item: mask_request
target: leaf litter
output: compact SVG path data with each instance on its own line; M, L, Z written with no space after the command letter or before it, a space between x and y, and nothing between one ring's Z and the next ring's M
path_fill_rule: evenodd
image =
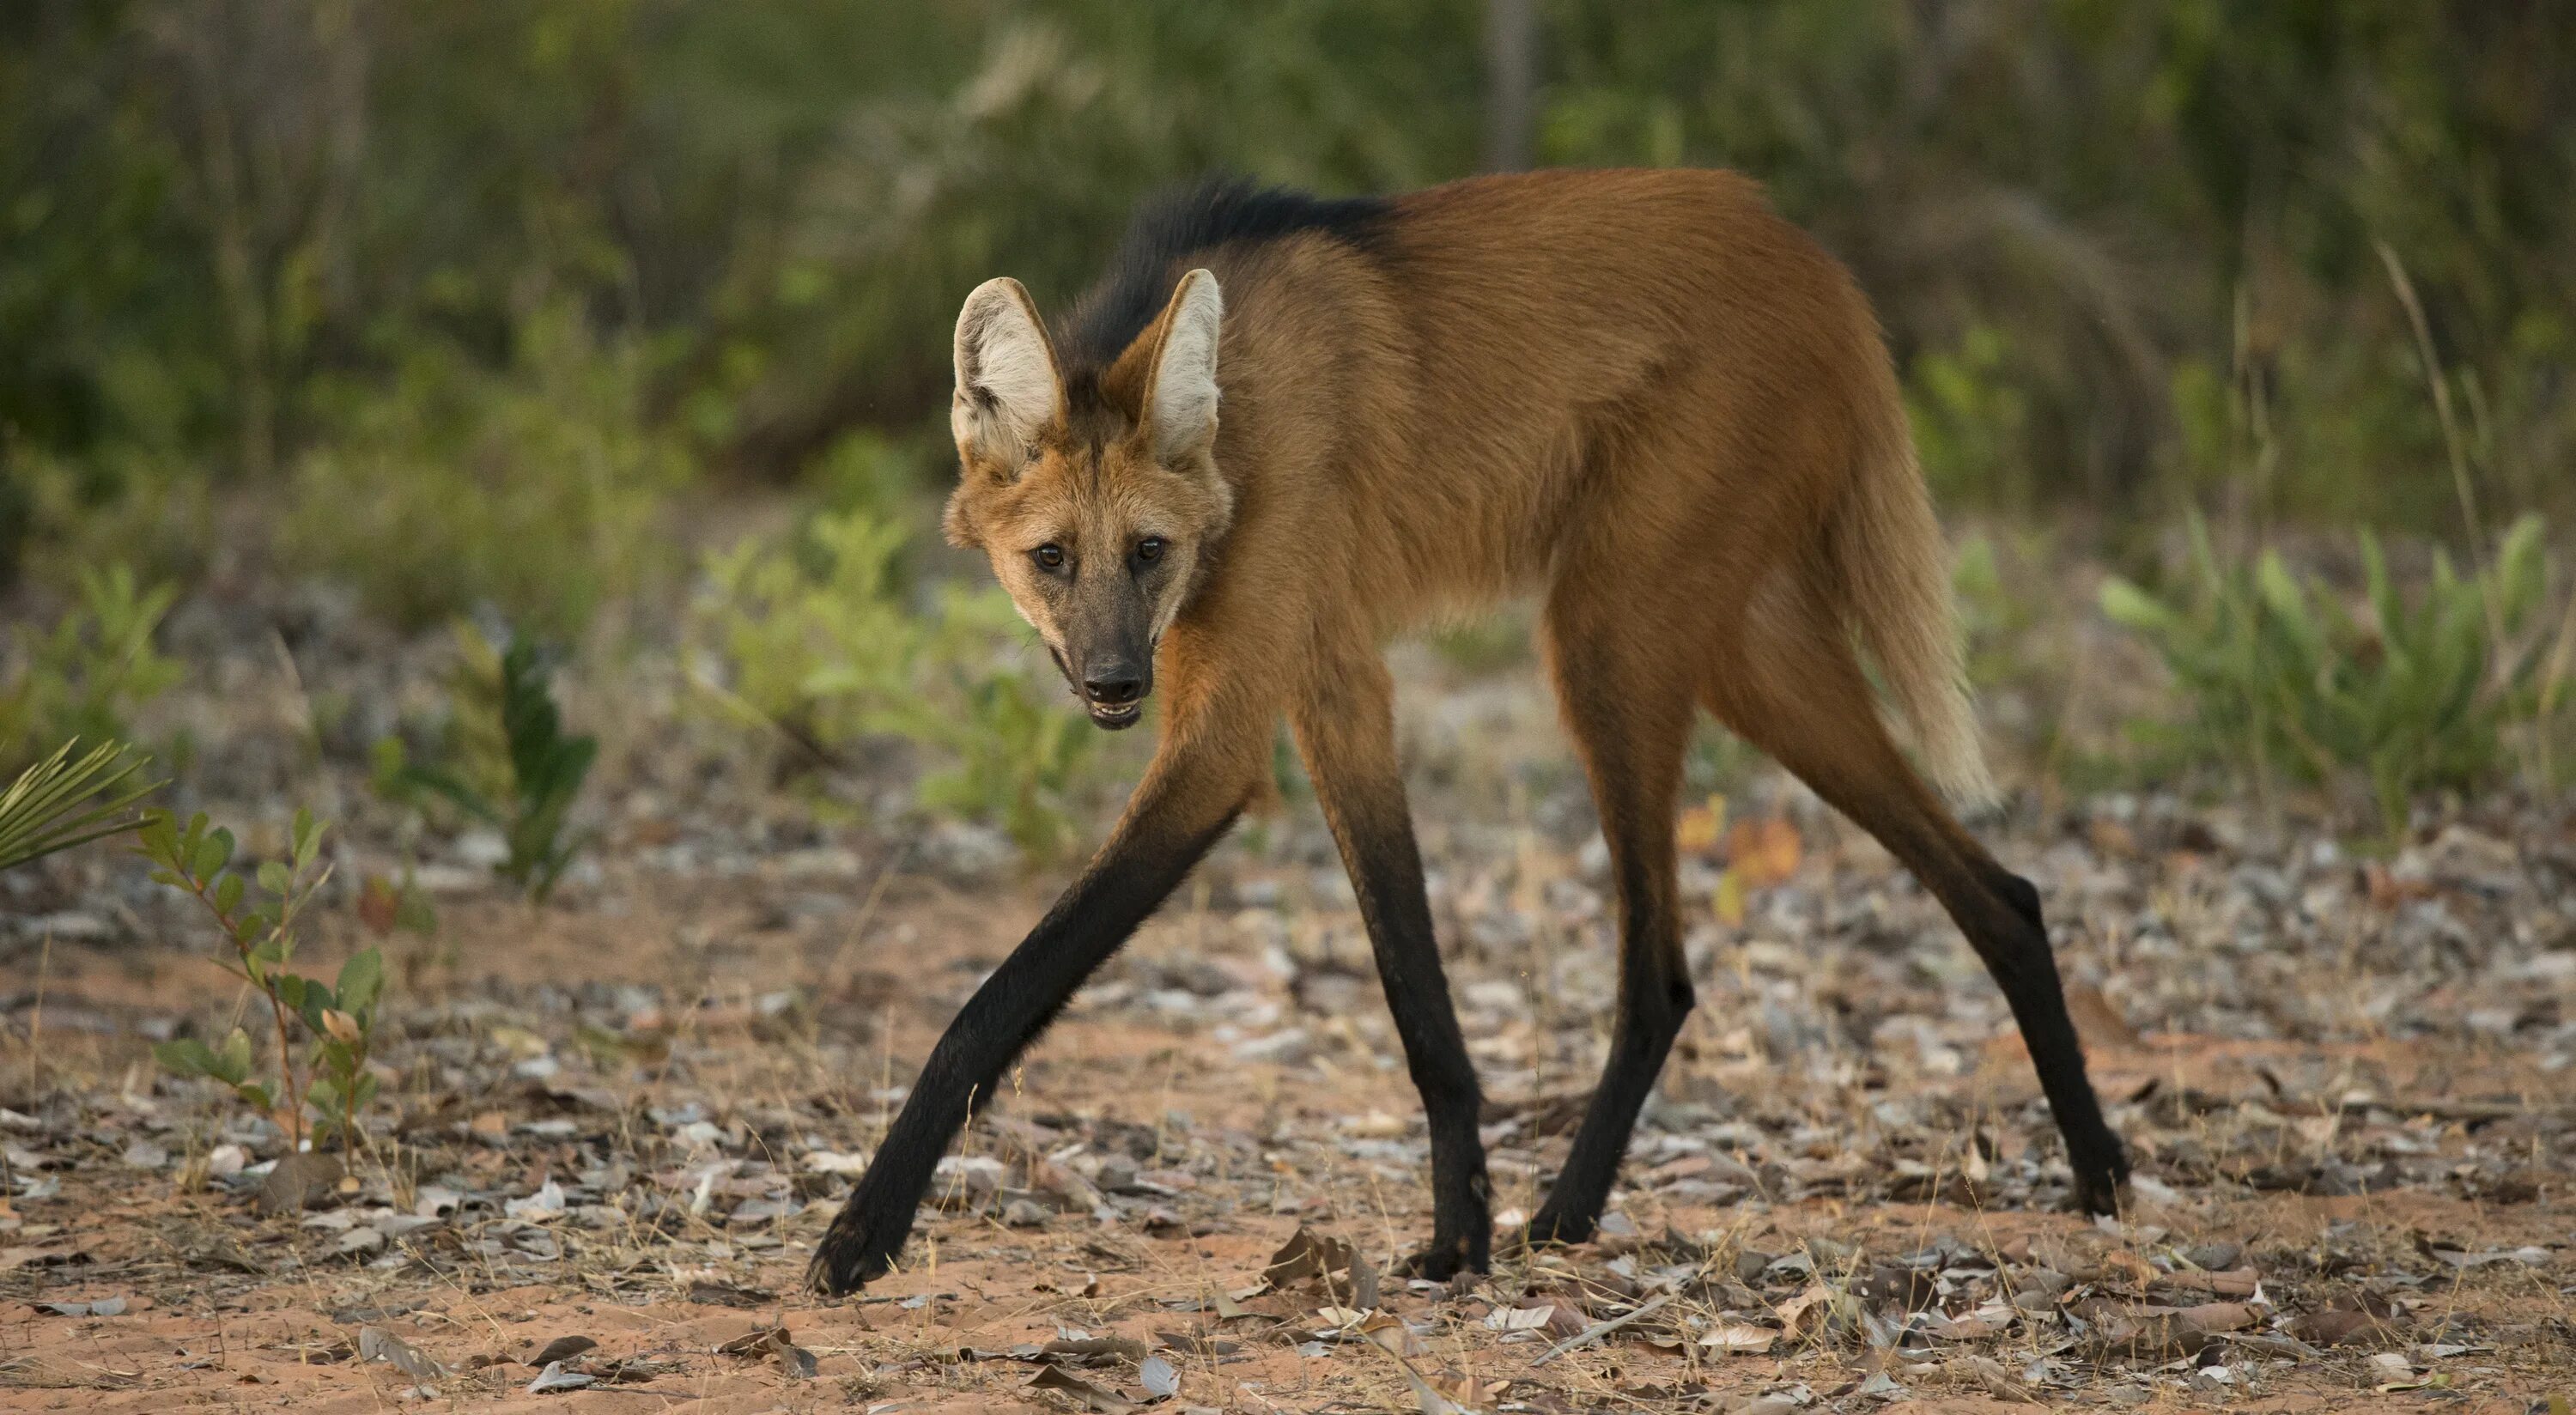
M440 896L443 934L393 1000L380 1131L344 1171L283 1152L273 1128L120 1059L173 1028L221 1029L183 992L109 984L160 944L60 953L46 1007L47 1083L1 1094L0 1292L73 1327L177 1323L180 1304L229 1303L271 1330L261 1358L327 1371L326 1317L364 1307L353 1353L423 1386L500 1390L500 1365L434 1362L422 1348L530 1320L587 1330L604 1348L515 1347L523 1384L774 1381L843 1361L883 1399L1047 1379L1051 1399L1174 1400L1332 1399L1546 1409L1624 1400L1715 1409L1958 1394L2041 1404L2122 1392L2251 1398L2445 1380L2463 1394L2510 1387L2506 1372L2559 1371L2576 1124L2558 1081L2576 1058L2576 821L2564 807L2496 799L2430 818L2386 855L2353 851L2312 825L2155 795L2082 797L1991 832L2008 862L2040 883L2104 1101L2137 1161L2136 1204L2109 1226L2064 1214L2064 1164L2001 1001L1929 897L1799 789L1763 777L1686 826L1687 951L1701 1002L1640 1125L1610 1222L1589 1246L1499 1257L1494 1274L1452 1286L1406 1281L1394 1265L1428 1230L1425 1136L1329 840L1309 815L1231 842L1090 988L948 1159L905 1268L853 1303L813 1306L797 1276L939 1027L1046 899L1047 884L899 872L865 920L860 887L899 845L864 831L789 826L724 779L642 766L607 806L633 829L558 906L533 917L426 839L424 863L461 872ZM1513 693L1479 735L1427 732L1424 851L1458 1012L1490 1097L1483 1120L1498 1213L1534 1211L1579 1119L1616 985L1613 893L1577 778L1538 789L1512 815L1474 797L1497 763L1537 759L1544 698ZM147 892L50 863L34 876L45 909L140 919L136 939L185 937ZM705 1325L752 1313L781 1345L721 1356L722 1329L667 1343L632 1321ZM353 864L389 874L394 842L357 828ZM343 948L370 927L348 906L318 927Z

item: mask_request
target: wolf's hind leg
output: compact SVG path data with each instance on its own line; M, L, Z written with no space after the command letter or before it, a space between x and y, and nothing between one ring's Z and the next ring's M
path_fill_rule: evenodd
M2114 1213L2129 1168L2120 1143L2103 1118L2070 1017L2033 886L2004 869L1951 815L1891 741L1854 654L1829 613L1810 605L1749 622L1747 651L1736 671L1710 685L1710 705L1716 714L1883 844L1941 902L1988 969L2010 1005L2067 1148L2078 1206L2094 1214Z
M1555 1185L1528 1228L1530 1242L1578 1242L1589 1238L1610 1194L1637 1118L1695 999L1681 945L1677 903L1674 815L1693 707L1687 671L1677 671L1674 647L1627 597L1588 592L1580 580L1568 579L1548 605L1546 627L1551 672L1564 714L1590 779L1615 881L1619 938L1619 990L1610 1056Z

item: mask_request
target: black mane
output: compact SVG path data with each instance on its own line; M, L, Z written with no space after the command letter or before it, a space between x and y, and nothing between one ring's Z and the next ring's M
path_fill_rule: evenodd
M1054 335L1057 352L1069 371L1097 372L1115 360L1156 318L1171 295L1171 266L1183 255L1232 242L1273 240L1304 232L1319 232L1366 250L1374 242L1391 205L1374 197L1323 199L1283 187L1262 188L1243 178L1207 178L1193 186L1165 192L1142 203L1099 280L1059 324Z

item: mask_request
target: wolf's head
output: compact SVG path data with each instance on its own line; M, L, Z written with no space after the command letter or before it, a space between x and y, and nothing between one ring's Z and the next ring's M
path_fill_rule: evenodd
M945 528L953 544L982 548L1020 613L1040 634L1097 725L1115 730L1137 722L1152 685L1155 646L1187 601L1211 546L1230 522L1231 493L1213 463L1218 397L1216 366L1222 302L1215 277L1201 268L1182 277L1161 314L1105 369L1072 371L1070 382L1024 288L1008 277L987 281L968 297L956 328L952 426L961 459L961 480L946 509Z

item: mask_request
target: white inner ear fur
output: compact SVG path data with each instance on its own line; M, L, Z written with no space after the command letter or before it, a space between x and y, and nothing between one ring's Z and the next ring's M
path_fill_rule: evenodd
M1007 465L1016 466L1024 449L1059 411L1062 396L1058 377L1046 339L1019 283L1006 277L989 280L972 291L960 313L955 338L956 391L952 401L952 432L960 444L974 446Z
M1223 303L1216 278L1207 269L1196 269L1183 276L1152 380L1150 416L1157 455L1166 459L1200 450L1216 432L1219 392L1215 374Z

